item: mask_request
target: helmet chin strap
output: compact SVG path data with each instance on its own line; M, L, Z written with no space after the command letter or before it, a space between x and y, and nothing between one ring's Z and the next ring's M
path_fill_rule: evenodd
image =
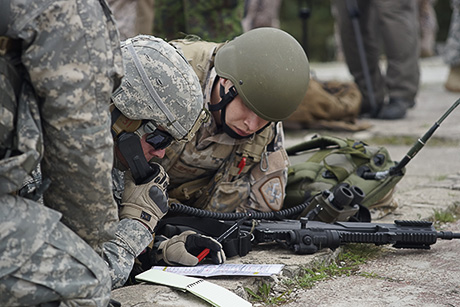
M221 110L221 115L222 129L226 134L235 139L242 139L249 138L253 136L253 134L245 136L242 136L237 133L228 126L225 121L226 108L225 108Z
M213 105L209 104L209 111L221 111L221 121L222 129L225 133L231 137L237 139L241 139L250 138L255 134L251 134L247 136L242 136L234 131L227 125L225 120L226 110L227 105L238 95L238 93L233 85L226 94L225 89L223 85L220 85L220 95L221 99L218 104ZM269 123L255 133L259 133L271 123Z

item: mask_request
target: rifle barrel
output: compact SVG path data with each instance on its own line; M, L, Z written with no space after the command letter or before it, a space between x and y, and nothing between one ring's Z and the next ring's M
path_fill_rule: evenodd
M454 239L460 239L460 233L454 233L450 231L439 231L437 235L439 239L451 240Z

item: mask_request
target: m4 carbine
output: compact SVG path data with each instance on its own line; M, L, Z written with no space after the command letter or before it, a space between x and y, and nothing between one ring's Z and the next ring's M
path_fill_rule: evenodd
M430 221L407 221L397 220L392 224L379 223L345 222L326 223L317 221L309 221L302 217L300 220L284 220L280 221L262 220L256 221L256 226L242 225L243 229L247 226L246 230L253 228L254 239L253 243L257 244L267 242L277 242L291 249L298 254L312 254L323 248L329 248L333 250L342 245L349 243L372 243L376 245L392 244L396 248L427 249L439 239L460 239L460 233L454 233L450 231L436 231Z

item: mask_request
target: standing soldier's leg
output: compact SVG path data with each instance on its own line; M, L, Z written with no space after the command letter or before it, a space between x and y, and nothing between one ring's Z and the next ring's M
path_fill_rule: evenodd
M452 14L448 37L446 42L446 46L444 50L443 56L445 63L449 65L450 69L448 77L444 85L447 90L455 92L460 92L460 0L454 0L451 2L452 8Z
M280 28L279 14L282 2L282 0L246 0L246 10L245 15L242 21L243 31L246 32L252 29L262 27L271 27Z
M154 12L155 0L138 0L137 3L137 8L136 31L137 33L151 35L153 30L154 20Z
M380 53L379 44L379 37L376 37L374 18L375 13L373 7L374 1L365 0L363 1L357 1L360 16L356 17L359 22L359 27L364 45L364 49L371 79L375 101L377 108L381 106L384 100L385 93L384 80L379 67L379 57ZM355 31L353 27L353 21L347 7L347 0L339 0L334 2L337 9L337 21L340 32L340 37L345 58L348 68L360 90L363 96L363 101L361 109L361 114L369 113L371 109L368 90L366 84L365 76L361 62Z
M430 57L435 55L436 40L436 36L438 29L438 25L436 13L434 9L434 5L436 4L437 0L418 0L418 7L420 35L420 57Z
M138 34L136 30L137 1L129 0L107 0L108 3L112 11L116 21L118 30L119 30L120 38L122 40L132 37Z
M382 25L381 30L384 46L384 50L387 57L388 66L386 76L386 84L389 92L390 104L392 99L400 99L404 101L407 107L412 107L415 103L415 97L418 91L420 77L419 62L420 43L416 0L398 1L400 0L394 0L390 1L374 1L378 8L379 20Z

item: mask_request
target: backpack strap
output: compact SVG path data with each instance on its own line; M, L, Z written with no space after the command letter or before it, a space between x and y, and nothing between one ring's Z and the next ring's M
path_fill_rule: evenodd
M371 154L365 152L362 148L358 149L350 147L346 147L335 150L324 155L323 159L324 166L337 178L338 182L341 182L347 178L352 173L355 171L356 163L360 165L369 162L372 156ZM358 161L363 161L360 163L356 162ZM313 161L311 158L309 161Z
M286 149L287 155L294 155L306 151L316 149L324 149L329 147L336 148L342 148L348 145L347 141L340 138L329 136L315 136L310 140L306 141L292 146Z

